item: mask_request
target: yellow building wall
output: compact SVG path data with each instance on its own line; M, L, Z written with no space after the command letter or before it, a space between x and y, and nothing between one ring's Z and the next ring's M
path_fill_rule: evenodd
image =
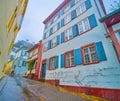
M0 0L0 78L3 74L2 71L4 66L7 62L8 58L14 43L16 37L19 30L20 30L21 26L20 27L21 23L21 20L25 13L26 8L27 6L28 0L22 0L22 1L20 0ZM22 11L21 10L25 11L21 14ZM21 1L21 3L19 2Z
M8 75L10 75L13 62L14 61L12 61L8 62L7 65L6 63L4 69L3 67L3 72Z

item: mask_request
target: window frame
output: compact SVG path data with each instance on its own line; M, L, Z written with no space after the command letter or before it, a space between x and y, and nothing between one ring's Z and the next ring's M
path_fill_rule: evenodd
M80 35L90 30L91 30L90 22L88 17L87 17L83 19L77 23L78 27L79 35ZM87 19L88 22L86 22L90 25L86 25L89 27L86 31L85 27L85 23L83 22ZM83 30L81 33L80 28L84 29ZM82 23L82 27L80 27L80 23Z
M87 65L99 63L98 57L95 45L95 43L92 43L81 47L82 55L82 57L83 65ZM88 53L90 61L88 64L87 61L85 59L85 53L84 49L88 49ZM91 53L92 55L93 53L93 52L90 52L90 47L93 47L94 48L94 52L96 58L94 62L92 59Z
M67 14L64 18L64 25L68 24L72 19L71 14L70 12L69 14Z
M56 57L54 56L50 58L50 65L49 65L49 70L55 70L56 69L55 64L56 64L55 62L56 62ZM53 62L53 60L55 61ZM54 65L54 67L52 67ZM52 62L52 63L51 63ZM53 63L54 63L54 64Z
M72 32L72 27L68 28L67 30L64 31L64 41L66 42L66 41L69 41L69 40L73 39L73 32ZM72 35L72 37L69 36ZM67 32L67 31L69 31ZM66 38L68 38L66 39ZM69 32L69 33L68 33Z
M44 42L43 48L43 52L47 51L48 49L47 50L48 46L48 42L46 42L45 44Z
M55 33L58 29L57 30L57 25L56 23L53 27L53 33Z
M74 50L71 50L69 51L64 54L65 55L64 59L65 58L64 62L65 60L65 68L70 68L75 66L74 61ZM70 54L71 52L73 56L71 58L67 59L67 55ZM67 66L67 62L70 62L69 66L68 64ZM73 64L72 62L73 60ZM72 59L72 60L71 61L71 59Z
M57 38L58 37L54 37L51 41L51 48L53 48L57 46ZM55 45L52 44L55 43ZM54 42L55 40L56 42Z
M86 5L84 1L83 3L82 3L77 7L76 7L75 11L76 9L76 16L80 16L82 14L87 11ZM83 11L82 9L82 5L84 5L85 9ZM78 14L78 10L79 8L80 12Z

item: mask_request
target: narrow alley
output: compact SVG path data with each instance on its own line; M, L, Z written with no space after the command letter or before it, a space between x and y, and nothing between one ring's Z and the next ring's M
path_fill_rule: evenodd
M50 86L39 82L38 81L34 81L29 79L27 79L20 77L7 77L5 86L3 88L0 93L0 101L88 101L88 100L81 98L78 96L74 95L64 92L61 91L55 87Z

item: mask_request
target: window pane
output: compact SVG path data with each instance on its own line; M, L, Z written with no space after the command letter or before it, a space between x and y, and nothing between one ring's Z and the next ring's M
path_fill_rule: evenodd
M51 43L51 47L55 47L57 44L57 38L55 37L56 38L52 39Z
M56 57L50 59L50 69L54 69L55 67L55 58Z
M83 21L84 23L85 31L86 31L90 29L90 26L88 18Z
M73 52L70 52L66 54L66 67L73 66L74 64L74 57Z
M71 28L65 31L65 41L70 40L72 37L73 39L72 28Z
M83 53L84 63L86 64L95 62L99 61L97 59L97 55L95 50L95 46L91 46L87 47L83 49Z

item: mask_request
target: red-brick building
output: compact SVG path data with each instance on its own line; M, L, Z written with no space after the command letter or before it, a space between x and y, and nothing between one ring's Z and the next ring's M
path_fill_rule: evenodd
M42 49L42 41L39 41L39 43L35 44L32 48L28 50L29 55L28 60L28 62L32 60L35 60L34 69L32 70L32 74L31 78L36 80L40 79L40 74L41 76L40 72L41 74L41 63Z

